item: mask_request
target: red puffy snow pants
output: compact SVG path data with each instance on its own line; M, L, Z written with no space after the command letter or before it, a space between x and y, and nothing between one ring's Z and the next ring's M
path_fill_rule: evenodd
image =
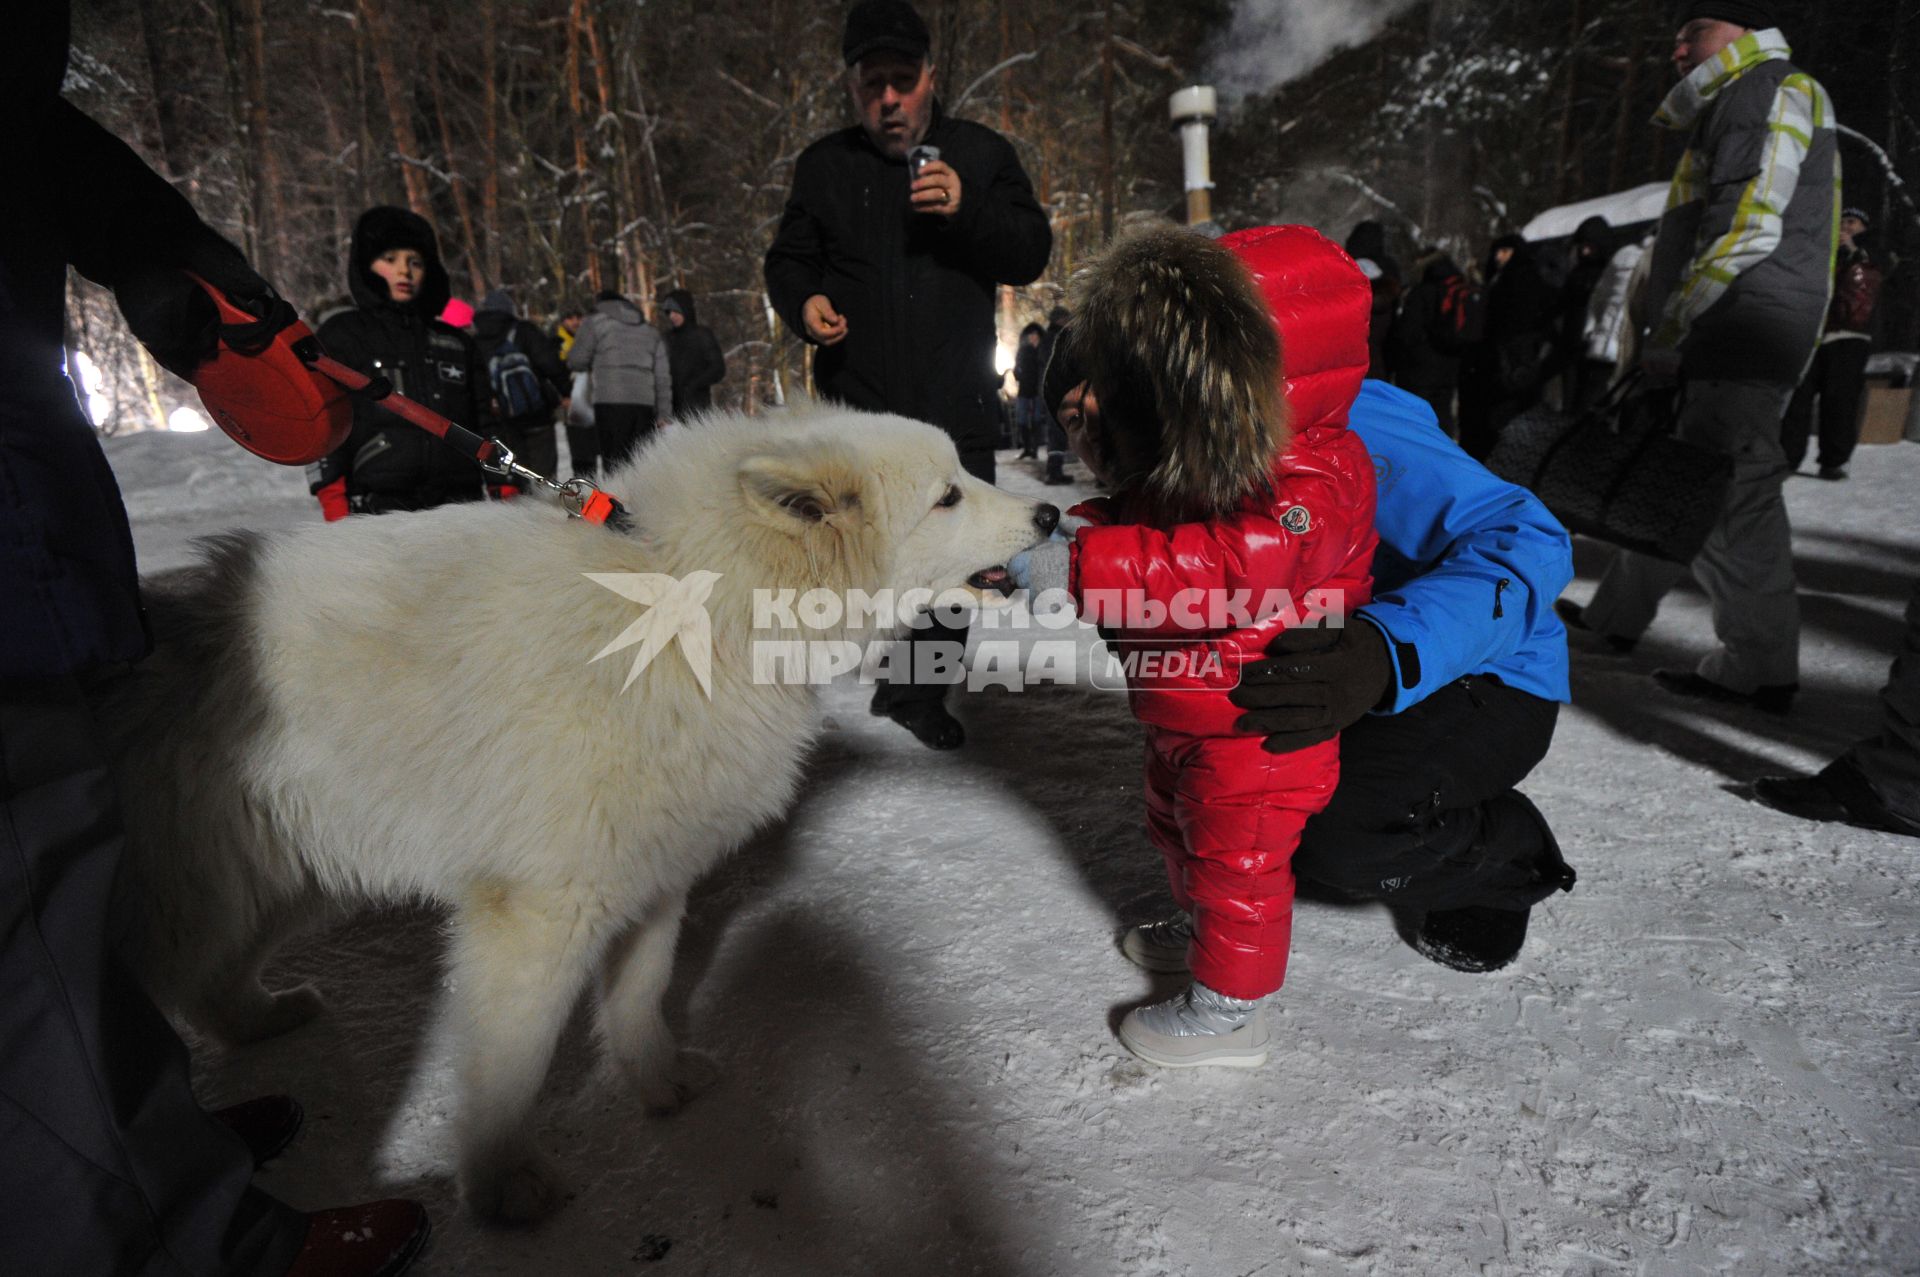
M1291 862L1306 821L1329 803L1338 780L1338 738L1281 756L1264 751L1261 737L1202 737L1148 727L1145 784L1149 835L1165 859L1173 897L1194 919L1194 939L1188 955L1193 979L1222 994L1247 999L1262 997L1282 985L1289 951L1294 884Z

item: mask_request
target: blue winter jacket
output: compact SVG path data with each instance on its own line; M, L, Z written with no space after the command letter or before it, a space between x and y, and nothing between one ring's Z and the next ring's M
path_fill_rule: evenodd
M1466 674L1492 675L1505 685L1560 702L1570 701L1566 631L1551 607L1573 575L1570 536L1532 493L1496 477L1444 435L1427 401L1379 381L1367 380L1348 419L1374 458L1377 487L1375 585L1372 601L1356 613L1376 625L1388 639L1394 666L1393 696L1378 712L1398 713Z

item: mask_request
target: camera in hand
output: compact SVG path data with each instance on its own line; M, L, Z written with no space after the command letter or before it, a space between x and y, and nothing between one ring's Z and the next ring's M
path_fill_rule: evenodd
M941 153L938 147L922 144L914 147L908 152L907 159L910 181L920 177L926 165L939 159Z

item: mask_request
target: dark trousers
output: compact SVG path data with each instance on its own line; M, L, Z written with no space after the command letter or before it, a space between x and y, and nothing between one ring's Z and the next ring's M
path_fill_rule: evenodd
M569 424L565 427L570 457L570 468L572 475L592 480L597 479L600 453L599 433L597 427Z
M965 679L964 667L951 662L958 670L958 678L913 681L912 672L937 669L942 663L935 660L935 647L942 644L950 655L955 646L963 655L971 626L966 620L944 621L936 614L930 614L925 628L915 628L896 646L893 667L898 676L875 686L874 709L883 711L888 705L943 700L950 686ZM990 448L960 451L961 464L968 473L989 483L994 482L996 472L994 451Z
M639 445L653 431L655 420L654 406L649 404L630 404L596 403L594 407L595 427L599 434L600 457L605 470L609 471L629 461Z
M1344 894L1417 910L1450 909L1473 905L1522 910L1551 893L1558 880L1542 884L1540 869L1561 863L1551 833L1531 802L1512 790L1547 753L1560 705L1484 677L1471 677L1451 683L1398 715L1364 717L1341 733L1339 786L1326 808L1308 820L1292 866L1297 877L1334 887Z
M0 1272L11 1274L140 1274L146 1277L284 1273L305 1238L306 1218L251 1187L253 1161L240 1140L198 1106L190 1089L186 1049L133 978L119 954L127 915L112 904L123 845L112 778L99 749L101 732L73 679L0 682L0 1151Z
M1797 470L1807 454L1816 397L1819 401L1819 467L1834 468L1846 465L1858 443L1866 367L1871 345L1869 340L1849 338L1821 344L1807 373L1792 397L1782 422L1781 441L1790 468Z
M540 475L557 479L558 446L551 414L542 413L495 423L497 435L515 455L517 461Z

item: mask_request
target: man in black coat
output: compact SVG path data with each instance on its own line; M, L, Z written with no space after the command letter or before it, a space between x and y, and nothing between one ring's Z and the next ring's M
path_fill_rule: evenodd
M710 328L698 322L695 301L691 292L684 288L671 290L659 306L663 317L660 327L667 347L672 381L672 415L677 419L712 408L712 388L726 377L726 361L718 341Z
M1389 332L1387 350L1395 384L1421 397L1433 407L1440 426L1450 437L1456 433L1455 406L1463 354L1482 336L1484 299L1452 259L1439 249L1431 247L1415 265L1420 281L1407 293Z
M185 1048L143 991L121 949L133 904L115 892L123 846L112 765L88 691L144 654L148 645L129 523L105 455L61 369L67 267L112 289L135 334L168 368L188 373L214 353L219 320L211 301L180 272L191 269L255 316L262 340L293 316L236 250L206 227L185 200L123 144L60 97L70 22L66 3L19 6L0 88L0 158L17 194L0 202L0 623L0 1150L0 1272L83 1274L287 1273L397 1274L426 1239L426 1218L416 1204L395 1202L305 1216L250 1185L256 1164L290 1138L299 1107L284 1099L214 1117L194 1101ZM228 783L215 774L182 783Z
M1043 272L1051 251L1051 229L1011 144L984 126L946 116L936 99L927 28L905 0L864 0L850 12L842 40L849 90L860 123L814 142L797 160L790 197L764 269L773 306L792 329L815 346L814 377L819 394L854 407L894 413L934 423L952 435L966 470L991 482L999 421L994 295L997 284L1028 284ZM931 748L957 748L965 734L942 704L951 673L943 681L881 682L872 708L899 721ZM930 671L965 640L965 627L938 623L915 632L915 671ZM940 154L910 174L909 154L924 145Z
M1459 441L1468 454L1482 461L1491 453L1507 423L1539 401L1550 366L1558 295L1542 274L1531 246L1518 234L1507 234L1493 241L1485 266L1486 329L1484 338L1469 355L1462 370Z

